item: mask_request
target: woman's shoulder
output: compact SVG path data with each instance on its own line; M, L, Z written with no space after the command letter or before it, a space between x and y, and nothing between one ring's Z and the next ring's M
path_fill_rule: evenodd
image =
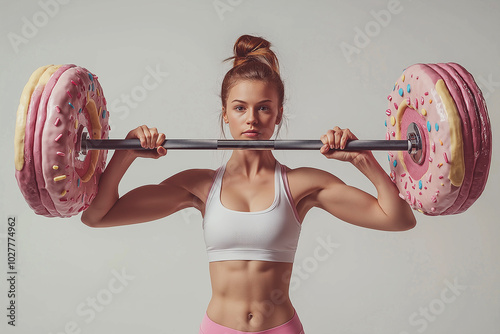
M293 186L301 188L320 188L326 185L333 183L343 183L339 178L327 171L320 169L312 167L303 167L291 168L287 166L284 166L288 180L290 186Z
M292 168L285 166L286 173L286 177L293 200L301 217L304 217L306 212L316 204L316 194L333 185L342 184L342 181L335 176L328 172L317 168L309 167L304 167Z
M162 184L168 184L188 192L195 196L198 200L194 207L201 208L207 197L211 187L216 174L217 170L209 169L188 169L180 172L170 177L162 182Z
M299 178L303 178L301 177L308 178L336 178L336 176L335 176L329 172L318 168L310 167L304 167L290 168L289 166L283 165L282 165L285 169L288 176L293 176Z
M217 171L213 169L188 169L177 173L164 181L162 182L172 182L178 184L176 185L187 187L209 182L211 183L213 180Z

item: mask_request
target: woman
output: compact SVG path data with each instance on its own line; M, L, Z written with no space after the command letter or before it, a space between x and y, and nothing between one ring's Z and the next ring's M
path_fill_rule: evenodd
M235 150L226 164L216 170L202 169L185 170L168 178L159 184L139 187L120 197L118 193L118 184L131 163L138 157L160 158L168 152L161 146L166 136L153 128L141 126L129 132L126 138L139 138L142 146L156 150L146 151L116 151L101 178L97 197L82 215L82 221L92 227L106 227L139 223L159 219L185 208L194 207L202 213L212 287L212 296L200 329L203 334L223 333L262 332L269 334L303 334L302 326L289 297L289 285L295 252L303 219L311 208L318 207L347 222L368 228L391 231L400 231L412 228L416 223L411 208L398 196L398 190L370 152L347 152L336 150L344 148L347 141L357 138L347 129L333 128L320 137L324 146L319 151L327 158L350 162L364 174L375 186L378 194L376 198L363 191L345 184L330 173L313 168L289 168L280 164L269 150ZM245 35L236 40L234 49L234 64L223 80L221 92L223 122L228 125L233 138L239 140L269 140L282 122L284 91L276 56L270 49L270 43L262 38Z

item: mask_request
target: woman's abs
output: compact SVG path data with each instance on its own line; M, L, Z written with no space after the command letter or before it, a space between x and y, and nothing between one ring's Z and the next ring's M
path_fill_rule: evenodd
M210 263L210 272L212 284L212 298L207 309L207 314L210 319L218 324L238 330L250 332L266 330L283 324L292 318L295 311L290 301L288 291L293 263L284 263L257 261L223 261Z

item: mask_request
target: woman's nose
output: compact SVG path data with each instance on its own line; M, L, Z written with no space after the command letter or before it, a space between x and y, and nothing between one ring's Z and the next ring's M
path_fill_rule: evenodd
M247 117L246 120L247 124L253 124L257 123L256 111L252 109L249 109L247 113Z

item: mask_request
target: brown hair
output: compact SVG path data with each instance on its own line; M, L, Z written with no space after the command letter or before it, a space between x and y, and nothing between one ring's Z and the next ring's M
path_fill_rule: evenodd
M274 52L270 48L272 44L263 38L249 35L242 35L236 41L233 48L234 56L225 59L224 62L230 60L234 60L233 66L226 74L222 82L221 93L222 106L226 109L226 102L231 88L240 80L259 80L271 84L276 90L278 94L278 106L282 108L284 100L284 85L279 72L279 62ZM222 117L221 118L221 125L222 131L224 134ZM281 126L281 121L278 127L278 133Z

